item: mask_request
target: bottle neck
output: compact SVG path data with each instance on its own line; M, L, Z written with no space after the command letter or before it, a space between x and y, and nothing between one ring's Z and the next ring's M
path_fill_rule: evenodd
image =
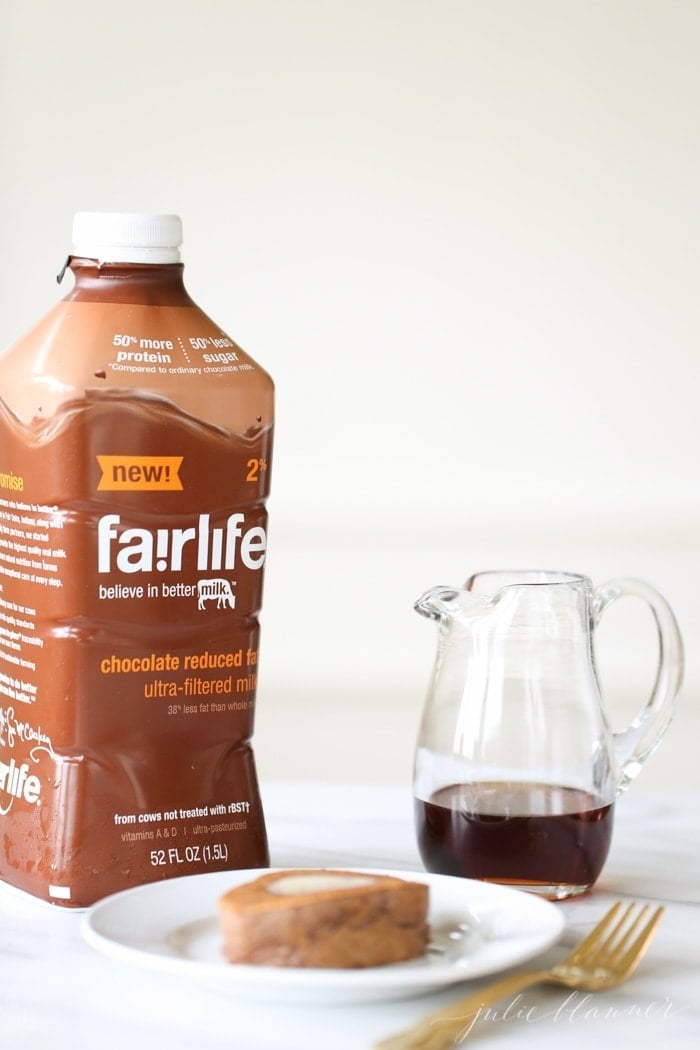
M185 289L183 278L184 267L182 263L167 264L107 263L100 265L96 260L71 257L68 265L74 276L75 285L65 297L65 301L106 302L143 305L181 306L196 306Z

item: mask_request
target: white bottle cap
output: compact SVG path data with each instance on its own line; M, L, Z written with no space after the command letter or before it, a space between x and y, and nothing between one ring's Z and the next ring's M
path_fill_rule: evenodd
M100 263L125 262L163 264L178 263L180 259L180 247L182 243L182 224L179 216L163 214L107 212L77 212L74 217L71 255L77 257L95 259Z

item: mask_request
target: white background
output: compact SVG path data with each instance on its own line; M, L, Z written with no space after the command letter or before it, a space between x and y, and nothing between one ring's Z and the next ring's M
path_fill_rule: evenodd
M700 528L698 361L700 245L700 5L694 0L202 0L124 0L110 4L0 1L0 344L11 343L63 294L53 279L69 249L72 214L78 209L176 211L184 217L187 288L202 307L274 376L279 394L255 745L261 777L409 780L414 739L434 653L435 629L411 610L422 590L487 568L550 567L581 571L597 581L627 573L655 582L675 608L687 645L688 668L677 718L634 789L700 786L697 757ZM600 638L601 668L616 726L642 705L652 681L656 642L650 618L627 601L611 612Z

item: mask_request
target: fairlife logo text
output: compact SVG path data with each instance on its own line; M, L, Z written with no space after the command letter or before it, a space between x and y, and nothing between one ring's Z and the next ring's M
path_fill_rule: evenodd
M8 813L15 799L23 799L30 804L38 804L40 800L41 786L39 778L34 774L30 773L30 767L27 761L18 766L12 757L8 764L0 760L0 793L10 796L7 805L0 799L0 813Z
M153 531L143 528L128 528L120 531L121 517L117 514L104 515L98 521L98 573L109 573L115 570L125 573L180 572L183 568L183 561L188 554L199 571L206 572L210 571L233 570L239 561L246 569L259 570L264 565L266 550L266 532L262 526L245 527L245 517L241 512L229 515L224 527L211 527L209 514L199 514L196 525L186 528L160 528Z

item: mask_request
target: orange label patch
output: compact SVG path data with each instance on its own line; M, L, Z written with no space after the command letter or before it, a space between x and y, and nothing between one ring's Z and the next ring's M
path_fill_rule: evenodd
M135 456L97 455L97 459L102 473L97 489L104 491L133 491L182 490L183 486L179 476L179 470L183 460L183 456Z

